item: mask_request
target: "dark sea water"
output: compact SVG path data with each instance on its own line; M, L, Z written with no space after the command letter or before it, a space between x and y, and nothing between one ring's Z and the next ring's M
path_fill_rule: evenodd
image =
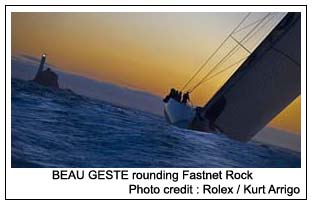
M300 167L300 154L280 148L251 142L246 144L231 140L224 137L212 134L180 129L168 124L163 117L157 116L132 109L119 107L108 103L80 96L70 91L56 90L40 86L31 82L12 79L12 167L178 167L208 167Z

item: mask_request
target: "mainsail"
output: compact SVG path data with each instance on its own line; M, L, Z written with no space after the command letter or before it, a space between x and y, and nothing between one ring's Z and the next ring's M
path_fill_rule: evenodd
M201 126L207 130L213 125L229 137L243 141L248 141L260 130L268 123L300 94L301 78L301 13L288 13L238 69L204 107L201 113L201 117L206 118L201 122L211 125Z

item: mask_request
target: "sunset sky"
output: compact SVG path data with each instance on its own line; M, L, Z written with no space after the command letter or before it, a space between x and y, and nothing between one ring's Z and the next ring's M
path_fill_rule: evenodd
M171 87L181 88L197 69L213 52L226 37L246 15L246 13L12 13L12 55L19 55L23 54L38 57L45 51L48 55L48 62L67 72L84 76L90 78L146 91L162 97L166 94ZM270 126L296 133L300 133L300 96L295 101L270 123ZM198 105L204 105L209 99L222 85L238 66L234 66L208 81L193 92L191 96L192 102ZM284 15L283 13L276 13L271 15L269 23L255 37L244 44L248 49L253 50L264 37ZM229 42L194 81L190 85L187 89L191 88L209 71L209 67L214 66L235 43ZM216 72L234 63L248 54L242 49L221 67ZM249 19L242 25L245 26L266 15L265 13L250 14ZM250 27L234 35L237 39L241 39Z

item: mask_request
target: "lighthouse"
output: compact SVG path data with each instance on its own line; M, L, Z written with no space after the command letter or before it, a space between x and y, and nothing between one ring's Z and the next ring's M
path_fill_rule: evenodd
M38 74L43 71L44 66L46 59L46 53L43 53L41 57L40 65L39 66L36 76L36 78Z
M47 57L47 53L43 53L41 57L41 61L40 62L39 67L35 76L33 80L34 81L39 84L42 85L55 88L59 88L58 81L58 75L49 68L48 67L45 71L44 69L44 65L46 61Z

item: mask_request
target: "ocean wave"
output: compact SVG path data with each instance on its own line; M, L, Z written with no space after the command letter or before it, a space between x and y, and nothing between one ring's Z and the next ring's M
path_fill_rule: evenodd
M118 106L105 102L81 96L69 90L61 90L44 87L32 82L12 79L12 167L127 167L194 167L254 167L300 167L300 153L292 152L281 148L255 143L241 143L218 135L187 130L177 128L167 123L163 117L133 109Z

